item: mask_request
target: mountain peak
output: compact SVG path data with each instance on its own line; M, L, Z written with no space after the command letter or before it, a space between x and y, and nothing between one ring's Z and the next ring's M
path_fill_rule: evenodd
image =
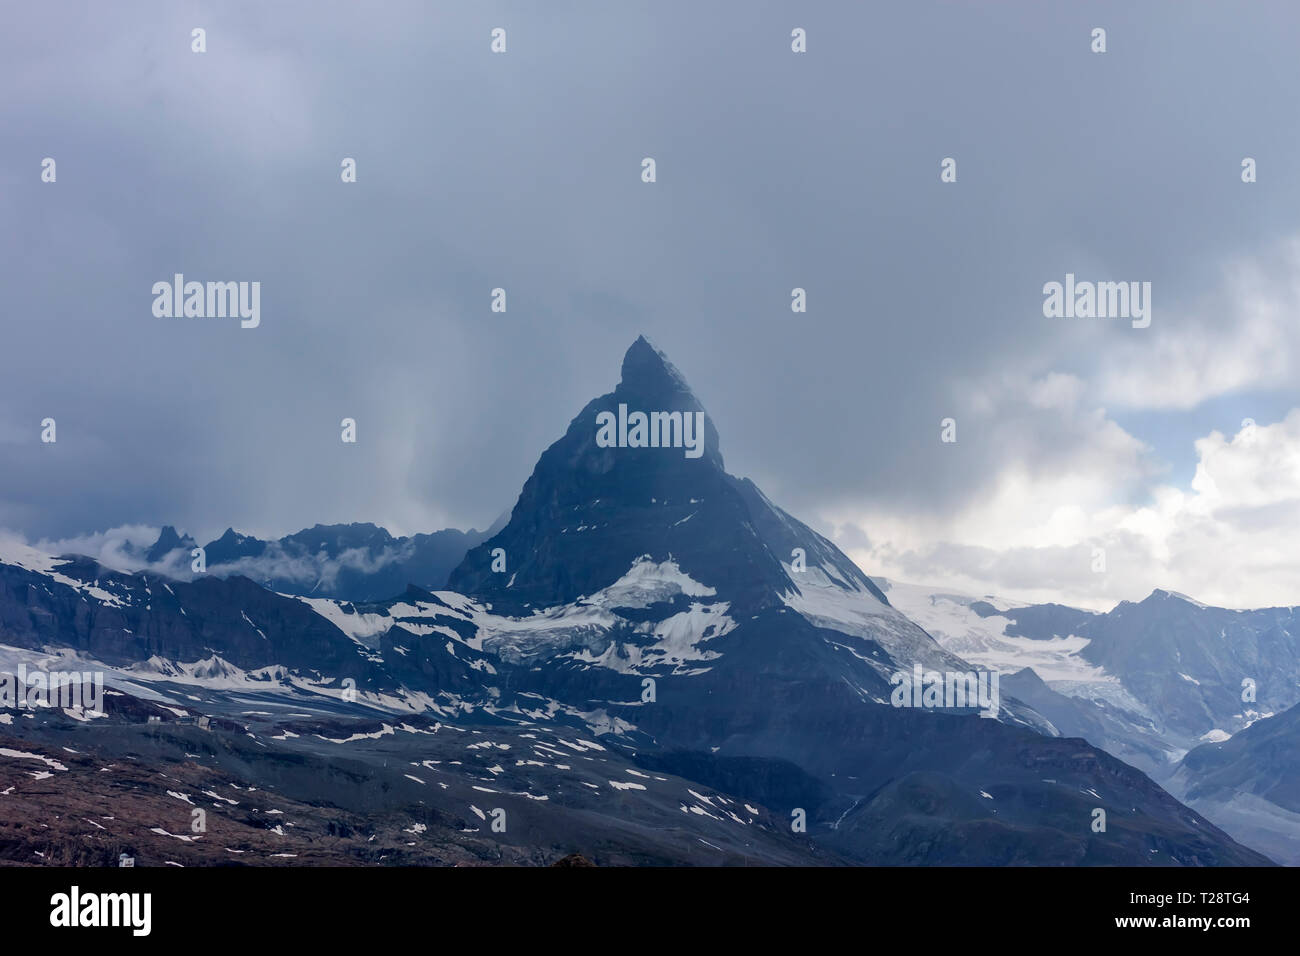
M1180 592L1162 588L1155 588L1145 601L1174 600L1186 603L1195 607L1204 608L1208 606Z
M392 543L394 539L386 529L369 522L354 522L345 524L317 524L284 537L281 541L300 543L310 547L321 546L331 551L353 547L380 546Z
M642 335L625 353L621 380L614 390L591 401L571 422L565 434L542 453L504 527L468 553L447 581L449 589L490 602L501 612L520 615L573 602L608 588L644 562L673 566L692 582L724 597L735 614L785 606L785 596L800 591L782 563L798 555L845 592L860 596L877 613L891 606L881 591L836 547L772 503L751 480L734 478L725 471L716 429L678 369Z
M194 540L188 535L181 536L173 526L167 525L162 528L158 538L145 554L145 560L151 564L160 561L177 548L190 548L194 546Z
M751 507L769 507L725 471L716 428L678 369L642 335L625 352L620 381L613 391L590 401L570 423L565 434L542 453L503 529L468 553L448 581L449 588L520 612L529 607L554 607L614 584L644 554L656 562L674 561L687 576L727 594L738 607L773 603L792 586L779 561L759 537Z
M669 360L664 352L656 347L643 335L639 335L626 352L622 362L620 388L640 396L655 397L682 394L691 395L691 390L683 375Z

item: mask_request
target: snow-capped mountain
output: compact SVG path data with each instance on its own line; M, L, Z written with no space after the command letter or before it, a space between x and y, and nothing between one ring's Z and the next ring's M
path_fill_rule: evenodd
M725 471L716 428L675 367L642 337L626 352L619 387L589 403L570 425L564 436L543 453L504 528L469 552L448 580L449 587L514 614L577 602L608 587L646 559L657 565L670 561L689 577L724 595L732 620L761 617L789 608L810 623L879 643L898 665L966 668L887 602L879 590L836 546L772 504L751 481L734 478ZM610 448L597 446L597 416L620 407L699 415L704 423L703 454L696 459L664 448ZM803 570L793 570L797 550ZM503 559L494 572L494 555Z
M1069 704L1040 696L1033 705L1058 725L1071 723L1070 709L1078 711L1078 718L1108 723L1115 747L1143 750L1142 737L1164 756L1147 766L1138 754L1138 765L1158 775L1168 774L1186 751L1205 742L1225 739L1262 717L1300 703L1300 607L1234 610L1210 607L1174 592L1157 590L1141 602L1122 602L1109 612L1100 613L1056 605L1019 605L994 598L973 598L919 586L877 579L892 601L928 630L945 648L971 661L1011 672L1027 667L1052 691L1071 699ZM1089 734L1083 735L1109 750L1116 749Z
M1300 713L1300 682L1297 678L1300 634L1297 608L1238 610L1210 607L1171 591L1157 590L1140 603L1124 602L1105 614L1056 605L1019 605L991 597L977 598L876 578L886 594L948 649L978 664L1007 671L1002 687L1049 719L1062 734L1080 737L1149 773L1194 808L1246 844L1266 850L1283 862L1300 866L1300 763L1292 746Z
M180 582L151 572L115 573L87 559L18 552L0 556L0 640L11 660L76 662L104 669L116 692L189 714L196 710L242 724L271 761L286 752L313 759L343 747L373 763L395 759L428 772L465 774L466 761L443 753L427 767L416 756L435 733L502 734L492 745L519 754L507 800L546 803L554 831L579 838L586 813L614 821L633 801L650 819L681 797L680 826L710 821L698 840L717 849L716 827L766 827L766 860L817 857L892 863L1210 864L1263 862L1126 764L1082 740L1062 738L1050 720L1004 690L991 708L972 700L899 707L897 677L917 671L975 675L981 666L940 645L829 541L771 503L755 485L725 472L717 430L679 372L643 338L627 350L618 387L588 404L538 461L505 525L466 553L443 589L405 586L399 596L367 601L275 592L245 577L208 574ZM464 800L465 789L499 794L500 762L477 769L477 781L420 790L422 801ZM564 782L578 763L620 762L616 778ZM257 773L258 762L207 747L224 772ZM659 415L662 442L636 441L636 412ZM257 546L230 534L213 543L219 563ZM616 798L601 809L571 795L589 785ZM329 553L330 537L305 531L304 549ZM782 843L790 820L807 820L806 837ZM300 799L312 800L311 779L289 774ZM76 733L97 734L105 721L87 721ZM17 729L35 734L43 724L18 721ZM1109 823L1094 830L1099 809Z

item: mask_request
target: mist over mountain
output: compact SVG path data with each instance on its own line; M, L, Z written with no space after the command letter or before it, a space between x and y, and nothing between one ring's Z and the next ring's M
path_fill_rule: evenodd
M204 573L223 577L244 576L275 592L362 601L377 600L401 594L410 585L428 589L443 588L449 573L459 564L466 552L504 524L504 515L487 531L447 529L396 538L383 528L370 523L317 525L277 539L265 540L230 529L203 546ZM183 580L194 578L195 549L200 546L187 534L182 536L172 526L164 526L153 544L147 546L128 544L99 558L109 566L126 571L149 570Z

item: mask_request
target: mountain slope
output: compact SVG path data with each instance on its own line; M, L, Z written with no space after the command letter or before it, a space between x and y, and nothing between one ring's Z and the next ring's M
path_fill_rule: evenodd
M1278 715L1261 718L1226 741L1205 744L1187 753L1169 787L1191 806L1211 817L1235 838L1255 846L1268 846L1276 859L1289 865L1300 865L1300 704Z

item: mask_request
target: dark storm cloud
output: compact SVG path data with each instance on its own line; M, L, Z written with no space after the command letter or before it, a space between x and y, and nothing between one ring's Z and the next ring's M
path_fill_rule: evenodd
M1067 326L1043 319L1041 285L1070 271L1155 284L1155 332L1211 287L1219 261L1289 234L1300 181L1293 110L1295 10L1287 5L799 4L84 4L22 7L1 35L0 266L6 305L0 386L0 525L50 537L130 523L174 523L202 537L231 526L270 535L323 521L375 520L399 532L486 525L511 504L535 459L587 400L613 385L623 350L643 331L682 369L717 422L730 470L754 476L783 507L812 516L843 501L941 510L975 497L1009 457L1048 467L1077 453L1046 411L1024 410L1026 428L986 428L957 386L1008 371L1030 377L1060 369L1089 380L1129 329L1121 323ZM154 319L150 286L179 272L191 279L261 281L262 326L243 331L234 320ZM1261 184L1244 201L1236 169L1244 154L1261 158ZM940 418L972 422L955 450L937 442ZM1108 28L1110 52L1088 53L1091 27ZM508 54L489 54L489 30L508 29ZM58 445L39 444L39 421L58 419ZM939 183L939 160L958 159L958 183ZM358 420L359 444L339 442L341 418ZM790 53L789 31L807 28L809 53ZM792 287L808 289L808 314L790 313ZM357 184L339 183L342 157L358 160ZM58 160L58 183L38 181L43 156ZM657 159L658 183L640 183L641 157ZM489 312L490 289L507 289L508 313ZM208 53L190 53L191 28L206 28Z

